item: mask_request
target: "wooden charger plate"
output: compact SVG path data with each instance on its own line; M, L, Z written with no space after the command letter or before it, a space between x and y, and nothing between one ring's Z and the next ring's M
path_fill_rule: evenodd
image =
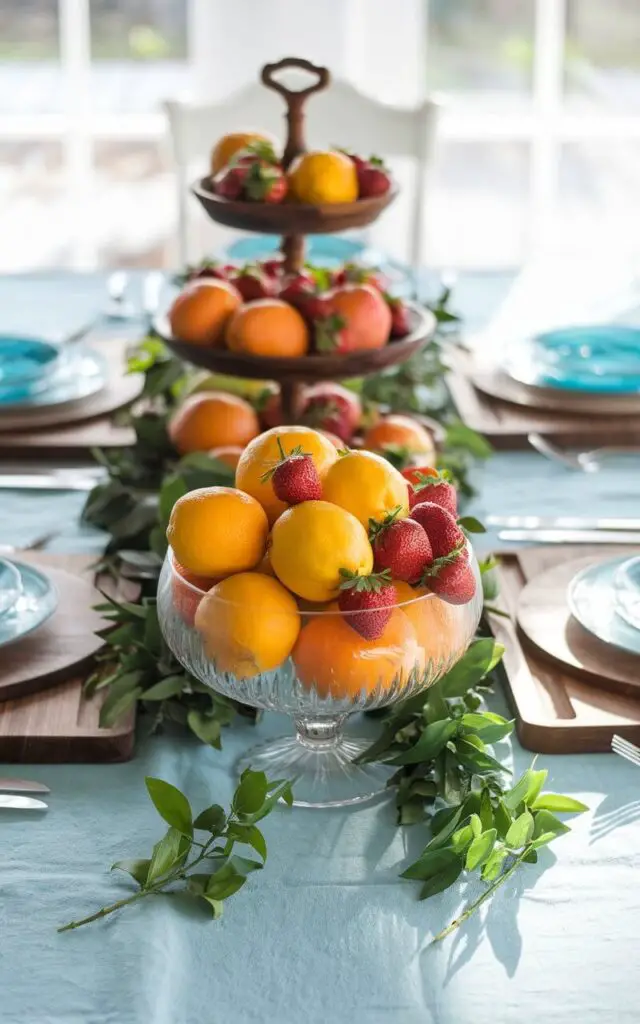
M640 443L640 406L634 415L627 411L622 415L579 413L522 405L490 395L474 385L473 376L476 364L469 354L451 347L447 352L448 371L446 380L454 404L460 417L466 425L485 435L496 448L509 449L528 447L527 434L538 433L568 445L595 447L599 444L630 446Z
M636 743L640 742L640 702L627 687L617 652L604 644L605 658L616 661L615 675L609 667L605 676L599 676L594 661L587 666L583 648L576 648L573 634L565 635L566 652L556 630L556 642L548 641L549 650L543 650L540 624L535 627L536 643L532 642L517 622L520 606L528 628L534 629L527 617L528 599L520 600L527 585L552 569L576 560L576 554L582 555L581 562L633 551L609 546L605 548L565 547L533 548L500 555L500 564L497 570L500 592L497 603L510 617L490 616L489 620L493 634L506 648L503 661L506 694L515 716L518 739L529 750L553 754L609 751L613 734L618 733Z

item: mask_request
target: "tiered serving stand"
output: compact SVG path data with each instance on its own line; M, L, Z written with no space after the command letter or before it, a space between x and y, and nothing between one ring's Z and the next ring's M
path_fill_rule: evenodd
M369 376L391 366L404 362L430 341L435 331L436 321L432 313L414 303L409 303L412 332L403 338L389 342L384 348L341 355L313 353L299 358L260 357L217 349L189 345L172 336L166 318L158 318L156 332L181 359L209 370L244 378L272 380L280 383L283 409L288 419L294 414L298 389L306 383ZM304 267L305 235L334 233L370 225L396 197L398 190L395 185L383 196L361 199L350 203L314 205L286 201L278 204L227 200L214 193L209 176L194 183L191 190L212 220L225 226L257 233L282 235L281 249L286 273L295 273ZM282 164L286 170L298 155L306 151L304 132L304 114L307 98L331 85L329 70L299 58L286 58L275 63L265 65L260 73L262 83L282 96L286 104L287 137ZM303 70L317 79L304 89L292 91L274 76L290 69Z

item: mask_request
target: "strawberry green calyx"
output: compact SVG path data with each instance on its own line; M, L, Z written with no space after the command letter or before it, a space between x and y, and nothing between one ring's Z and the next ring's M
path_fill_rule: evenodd
M332 314L317 321L315 327L315 334L316 346L319 351L328 352L334 351L339 346L339 332L348 325L345 318L337 314Z
M383 530L399 520L402 510L402 506L398 505L386 514L382 520L377 520L371 517L369 519L369 539L371 543Z
M254 200L261 200L265 198L273 185L281 176L278 170L274 167L266 166L262 163L256 161L250 168L245 181L245 190L248 197Z
M236 165L241 161L248 156L254 156L257 160L261 160L268 164L278 165L278 159L272 144L266 140L257 140L240 149L230 162L230 166Z
M282 442L279 436L276 439L280 458L270 466L270 467L260 478L262 483L268 482L273 476L277 468L289 459L294 458L307 457L311 457L311 453L304 451L301 445L295 446L289 453L285 452Z
M440 570L446 566L454 563L464 556L466 545L465 541L461 541L449 554L435 558L425 570L419 582L421 585L428 584L429 578L437 577Z
M392 582L389 570L385 570L381 572L362 575L343 568L338 571L343 580L339 588L341 590L351 590L362 593L377 593Z
M396 469L401 470L410 466L415 455L415 452L407 446L393 445L386 445L381 449L381 453L385 459L393 465Z

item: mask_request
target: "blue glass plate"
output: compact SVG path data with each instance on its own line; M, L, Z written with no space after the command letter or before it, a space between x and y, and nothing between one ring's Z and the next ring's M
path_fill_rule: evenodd
M565 328L540 334L513 346L508 353L507 370L514 379L528 386L553 388L597 394L616 395L640 395L640 330L626 325L606 324Z
M21 575L21 593L14 605L0 620L0 647L19 640L31 633L48 620L56 609L58 602L57 590L47 577L33 566L18 562L11 562Z
M0 558L0 619L10 611L15 605L22 592L22 581L20 573L13 563L4 558Z
M336 267L346 262L355 262L363 266L379 269L390 281L390 290L395 294L408 296L414 293L414 278L411 268L406 264L391 259L380 251L361 241L353 239L319 235L308 237L306 257L309 261L320 266ZM241 263L267 259L280 252L281 237L273 235L261 235L244 237L233 242L222 252L222 258Z
M37 339L12 335L0 335L0 403L15 403L31 397L47 387L57 367L61 353L56 345Z
M621 618L617 611L617 601L615 577L621 566L628 561L628 556L624 556L591 565L580 571L570 583L567 594L569 608L575 619L590 633L606 643L632 654L640 654L640 632Z
M87 398L100 391L105 386L107 371L106 362L101 355L76 343L66 353L63 349L58 362L56 372L49 379L47 388L20 401L0 402L0 423L3 414L26 413L30 411L39 411Z

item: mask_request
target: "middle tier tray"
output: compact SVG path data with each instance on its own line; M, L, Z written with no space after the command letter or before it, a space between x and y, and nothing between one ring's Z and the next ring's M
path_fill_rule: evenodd
M407 303L410 311L412 330L406 337L391 341L381 348L358 351L346 354L332 353L315 353L295 358L266 357L234 352L225 349L188 344L172 336L167 315L156 318L153 325L154 331L180 359L200 367L237 377L278 381L282 383L300 383L368 376L407 360L432 340L437 324L435 315L414 303Z

